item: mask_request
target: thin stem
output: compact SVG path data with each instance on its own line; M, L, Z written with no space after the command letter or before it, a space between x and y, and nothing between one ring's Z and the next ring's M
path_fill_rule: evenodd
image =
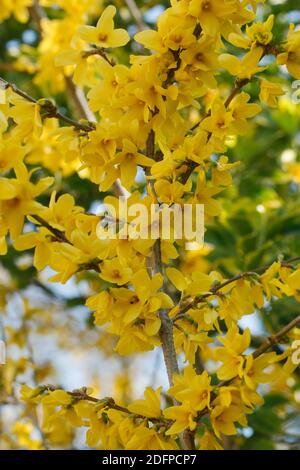
M46 99L37 100L22 90L17 87L16 85L11 83L0 77L0 85L3 89L7 89L11 88L14 93L28 101L39 106L41 110L43 117L60 119L70 125L77 129L85 132L89 132L95 130L96 122L88 122L87 124L76 121L69 117L62 114L59 110L55 103L50 100Z
M73 246L73 245L69 239L65 236L64 232L53 227L45 220L40 216L38 215L30 215L30 217L37 221L37 222L48 230L55 238L55 240L61 243L66 243ZM95 259L88 261L89 262L79 264L78 272L90 270L93 270L99 273L100 269L99 265L103 262L100 259L96 258Z
M299 324L300 324L300 315L295 318L287 325L283 327L280 331L273 335L267 338L252 354L254 358L258 357L268 350L268 349L274 345L279 343L282 338L283 337L292 329Z
M125 2L131 15L135 22L138 30L141 31L145 30L147 28L143 21L142 15L140 10L137 6L135 0L125 0Z
M279 343L282 338L291 330L299 324L300 324L300 315L295 318L287 325L285 326L275 334L266 339L251 355L252 355L254 359L258 358L260 356L264 353L271 347ZM230 385L236 378L236 376L231 379L219 382L216 387L217 388ZM208 408L203 409L198 415L198 420L203 416L204 416L209 412ZM217 393L212 393L211 399L212 401L217 397Z
M100 55L107 63L113 67L115 64L114 59L110 60L107 55L104 48L98 47L100 48L94 48L83 52L82 55L85 58L89 57L93 55Z
M175 349L173 329L174 325L166 310L160 309L158 314L161 321L161 325L159 333L167 373L170 386L173 386L173 378L174 374L179 374L179 369L176 351ZM155 242L152 252L152 255L150 259L151 263L151 274L159 273L163 275L163 268L162 263L160 239ZM195 441L192 433L187 429L181 434L180 439L183 449L190 450L195 449ZM151 158L155 158L155 134L153 130L151 130L147 142L147 156ZM153 192L155 193L153 182L151 182ZM178 405L178 401L174 400L174 405Z
M146 417L143 415L131 412L128 408L118 405L112 397L106 397L101 399L88 395L84 388L79 390L67 391L66 393L72 397L73 397L75 401L83 401L81 400L89 401L93 403L102 404L104 408L106 407L112 409L131 415L134 418L140 419L147 420L164 427L169 426L174 422L163 417ZM41 387L39 394L41 394L47 391L52 392L61 389L51 386L47 386Z
M274 262L262 266L254 269L253 270L240 273L225 281L210 288L210 291L206 293L191 299L187 301L183 301L179 311L172 321L176 321L183 318L184 318L186 312L190 309L194 307L199 303L203 301L209 297L218 293L222 289L227 286L239 280L250 276L254 274L263 274ZM292 258L285 261L281 261L281 267L290 267L291 264L300 261L300 255Z
M45 220L40 216L38 215L31 215L30 217L37 221L37 222L48 230L53 234L57 241L64 243L66 243L72 245L72 243L70 242L62 231L57 229L53 227Z
M96 121L94 114L90 110L86 99L81 89L75 85L70 77L66 76L65 75L65 79L67 90L72 99L72 103L74 104L79 118L87 119L89 121ZM30 9L31 16L40 36L43 34L42 20L48 17L47 16L44 10L40 5L38 0L34 0L32 7Z

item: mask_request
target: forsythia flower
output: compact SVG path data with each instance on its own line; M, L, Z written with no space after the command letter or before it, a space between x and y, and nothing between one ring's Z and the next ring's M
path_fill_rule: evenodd
M236 326L234 324L230 330L229 328L227 335L218 339L224 344L224 347L216 348L215 353L215 357L219 360L223 362L223 365L219 368L217 373L220 380L229 380L236 376L243 377L244 371L244 357L240 354L243 352L249 347L251 338L250 331L249 329L246 329L243 334L240 335Z
M145 395L145 399L137 400L129 405L129 410L134 413L142 415L150 418L154 417L158 418L161 414L160 404L160 400L161 386L155 391L149 387L147 387L144 393Z
M81 38L86 41L97 46L106 48L111 47L117 47L124 46L130 40L128 33L123 29L114 29L114 21L113 19L116 13L116 9L113 5L109 5L103 12L98 21L96 27L90 26L82 26L78 28L78 33Z
M247 53L241 60L234 56L229 54L222 54L219 58L220 65L230 72L233 75L241 79L249 79L255 74L264 70L265 70L265 67L261 67L258 65L262 57L263 53L263 47L256 47Z
M269 80L262 79L260 83L260 100L265 102L269 106L273 108L277 108L277 99L279 96L283 96L285 93L281 86L280 85L273 82L267 81Z
M31 214L38 214L43 211L43 206L34 199L43 192L52 184L54 180L52 177L41 178L36 185L30 181L31 174L27 172L27 168L23 165L15 168L16 178L0 178L0 213L3 218L4 223L10 233L12 238L16 238L21 233L26 215Z
M264 23L260 22L255 23L250 26L246 25L246 33L248 37L245 37L239 34L235 33L231 33L228 38L231 43L238 47L247 49L252 47L262 46L266 46L271 42L273 37L272 30L274 22L274 15L270 15Z
M299 50L300 40L300 30L294 31L294 25L291 25L286 44L284 46L285 51L278 54L277 57L277 64L281 65L285 64L290 74L295 78L300 79L300 54Z
M184 404L167 408L163 413L166 418L174 420L174 424L170 427L166 433L168 435L178 434L182 432L186 429L188 429L192 431L196 429L197 424L194 419L195 419L197 415L197 411L193 409L192 405L187 401Z

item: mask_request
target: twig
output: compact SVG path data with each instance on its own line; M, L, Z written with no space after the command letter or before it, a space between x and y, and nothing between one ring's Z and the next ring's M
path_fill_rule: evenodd
M96 121L94 114L90 110L88 104L84 95L81 89L75 85L70 77L65 76L66 86L78 113L79 118L87 119L89 121ZM43 19L48 18L44 10L40 5L38 0L34 0L32 7L30 9L31 16L41 37L43 33L42 22Z
M86 132L94 131L96 123L94 122L88 122L87 124L76 121L66 116L61 113L56 105L53 101L46 99L37 100L22 90L17 87L16 85L11 83L0 77L0 85L3 89L7 89L11 88L14 93L28 101L39 106L41 110L43 117L60 119L70 125L77 129Z
M73 246L73 245L68 239L62 231L57 229L53 227L45 220L40 216L38 215L30 215L30 217L37 221L37 222L48 230L53 235L54 235L56 241L63 243L66 243ZM92 260L85 263L83 263L79 264L79 267L78 272L88 270L93 270L99 273L100 269L99 265L103 262L100 259L96 258Z
M113 59L110 60L107 55L104 48L100 47L96 48L94 48L83 52L82 55L85 58L89 57L93 55L99 55L103 58L104 58L107 63L113 67L114 65L115 67L115 63Z
M128 408L118 405L112 397L106 397L101 399L88 395L83 387L83 389L68 391L66 393L74 398L74 402L79 401L85 400L94 403L103 404L104 409L106 407L112 409L131 415L135 419L140 419L147 420L164 427L169 426L174 422L167 419L162 416L160 417L146 417L143 415L131 412ZM52 392L60 389L52 386L48 385L41 387L39 394L42 394L47 391Z
M173 325L172 321L165 310L159 310L159 316L161 321L160 336L166 368L170 385L173 385L173 374L179 373L179 369L177 359L174 343L173 330ZM163 274L163 270L161 258L161 254L160 239L157 239L153 247L151 259L151 265L152 275L156 273ZM147 140L146 151L148 158L155 158L155 134L153 130L151 130Z
M287 334L291 330L300 323L300 315L293 319L290 323L284 327L278 332L272 336L271 336L264 341L262 345L261 345L251 354L255 360L264 353L271 347L280 342L281 338ZM219 382L216 386L217 389L221 387L230 385L236 378L236 376L231 379ZM198 413L197 419L198 421L209 412L207 407ZM212 393L211 397L211 401L217 398L217 393Z
M131 15L135 22L138 30L141 31L145 30L147 28L143 21L142 15L140 10L137 6L135 2L135 0L125 0L125 2Z
M256 268L250 271L242 272L227 280L222 283L218 284L214 286L206 293L196 297L188 301L183 301L180 309L176 316L174 317L173 321L176 321L182 319L187 311L195 306L199 303L211 296L217 294L220 290L234 282L239 280L250 276L254 274L263 274L273 263L273 262L260 267ZM296 263L294 262L300 261L300 256L298 256L285 261L281 261L281 267L290 267L291 263Z
M70 242L62 231L57 229L53 227L45 220L40 216L38 215L31 215L30 217L34 219L41 225L49 230L54 236L57 241L65 243L72 245L72 243Z
M279 343L282 338L283 337L292 329L299 324L300 324L300 315L295 318L287 325L280 330L280 331L273 335L268 337L253 353L253 358L257 358L265 352L271 347L276 344Z

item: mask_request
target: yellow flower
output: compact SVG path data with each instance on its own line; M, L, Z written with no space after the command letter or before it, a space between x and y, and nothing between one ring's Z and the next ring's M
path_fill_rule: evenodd
M30 249L35 247L35 251L33 264L37 270L41 270L45 268L50 262L51 256L51 238L48 230L44 229L41 229L40 232L33 232L24 234L15 239L14 245L15 249L22 251Z
M132 413L139 414L146 417L151 418L156 418L160 417L161 413L160 404L160 395L162 387L160 387L155 391L150 387L146 387L144 394L146 399L137 400L128 406L128 408Z
M100 47L108 48L109 47L119 47L123 46L128 43L130 39L128 34L126 30L122 29L114 29L114 21L113 19L116 13L116 9L113 5L109 5L103 12L98 21L96 27L90 26L82 26L78 28L79 37L92 44L94 44Z
M273 37L272 30L274 22L274 15L270 15L265 22L259 22L255 23L250 26L246 25L246 33L248 37L246 37L241 34L233 33L229 34L228 40L233 44L238 47L247 49L253 47L262 46L266 46L271 42Z
M294 25L291 23L286 44L284 46L285 51L277 55L277 63L280 65L286 65L288 70L291 75L297 79L300 79L300 30L294 30Z
M242 425L245 426L247 423L245 416L242 410L239 406L233 405L226 407L218 405L212 410L211 416L211 422L215 433L220 439L221 434L228 435L233 435L237 433L236 428L234 423L237 422Z
M216 438L212 432L206 431L203 436L199 439L199 444L200 450L223 450L223 447L221 446Z
M129 282L132 276L132 271L129 267L122 264L118 258L115 258L111 260L104 260L101 266L101 270L100 277L106 281L119 285L125 284Z
M219 347L214 350L216 360L223 362L223 365L218 369L217 373L219 380L230 380L236 376L243 377L245 357L240 354L249 347L251 339L250 329L246 329L242 334L239 334L237 326L234 323L231 328L228 330L227 335L223 337L219 337L219 339L224 345L224 347Z
M143 330L142 325L131 326L131 325L122 330L122 334L116 346L115 351L122 355L129 355L138 352L143 352L152 350L156 345L157 347L160 343L157 338L148 336Z
M222 0L191 0L189 4L189 13L198 19L201 26L204 32L208 35L214 36L220 31L220 27L223 21L227 19L231 15L235 12L236 8L236 0L230 0L225 2Z
M134 434L125 445L125 450L174 450L178 449L176 442L172 439L167 439L163 433L158 433L154 428L150 429L143 425L140 425L134 429Z
M277 99L279 96L283 96L285 93L281 86L280 85L273 82L271 82L265 79L261 79L260 84L260 94L259 96L261 101L264 101L269 106L273 108L277 108Z
M6 0L1 4L0 19L1 20L8 18L12 13L15 16L18 21L22 23L26 23L28 21L29 15L28 9L32 6L33 0L12 0L6 1Z
M8 141L4 141L0 142L0 173L4 173L13 168L21 163L24 157L25 153L24 148L9 139Z
M145 167L149 167L153 164L153 160L138 152L136 145L127 139L123 139L123 144L122 151L116 154L115 158L113 159L112 164L119 164L120 168L120 173L122 184L128 189L130 189L134 182L136 175L138 165Z
M244 56L241 60L234 56L229 54L222 54L219 58L220 65L226 69L230 73L240 79L251 79L252 75L265 70L266 67L259 67L258 65L262 57L263 53L263 47L255 47Z
M179 401L184 403L184 402L188 401L193 409L199 411L210 407L210 395L213 387L210 385L211 379L206 371L198 375L195 371L192 365L185 368L182 375L174 375L174 385L169 389L169 393Z
M226 110L224 103L220 99L216 99L212 104L210 116L204 119L201 123L201 128L211 133L215 136L222 139L230 133L231 127L233 120L232 112Z
M166 435L178 434L182 432L186 429L190 429L192 431L196 429L197 424L195 420L194 420L197 416L197 412L192 406L190 402L186 401L180 406L173 406L168 408L164 410L163 415L168 419L175 420L174 424L167 430Z
M141 44L145 47L151 50L154 50L158 52L163 53L167 51L167 47L163 42L163 38L159 33L159 32L152 30L146 30L138 33L134 36L135 41L136 41Z
M128 81L129 77L129 70L125 65L117 64L113 67L112 67L101 57L97 63L96 69L102 78L102 80L98 80L96 86L92 87L88 94L89 104L92 111L98 111L104 109L105 106L110 106L110 112L113 100L117 97L119 93L124 87ZM97 139L97 146L99 142L100 133L107 134L104 129L99 128L95 136ZM113 140L111 137L111 131L109 128L109 134L110 138L105 138L105 142L108 141L106 145L112 144Z
M154 50L160 53L167 52L168 49L172 50L185 49L195 42L195 37L193 33L195 26L195 22L190 16L184 16L179 19L176 15L172 14L168 9L158 18L158 31L150 30L141 31L135 35L135 40L144 45L147 49Z
M215 186L227 186L231 184L232 180L232 178L229 170L238 166L239 162L232 163L228 163L228 157L224 155L221 155L216 164L217 165L212 168L212 181Z
M248 103L250 99L250 95L244 92L242 92L235 96L231 102L228 109L232 112L233 122L231 127L236 134L246 134L249 130L249 126L247 122L247 119L251 118L258 114L261 110L261 108L258 104L254 103Z
M243 376L246 384L250 389L255 390L258 385L264 383L273 381L276 377L277 373L275 369L271 367L277 360L278 362L278 357L274 351L270 353L266 353L254 359L252 355L247 356L244 366L244 371ZM265 373L265 368L267 370Z
M25 165L21 165L15 168L16 178L4 179L6 178L0 178L0 213L5 219L5 223L10 232L12 239L16 238L22 231L25 216L31 214L31 215L40 213L44 209L42 205L34 200L53 183L54 179L51 177L42 178L35 184L30 181L31 173L28 173Z
M173 284L179 291L184 292L188 295L198 295L208 292L213 283L213 279L207 274L199 272L193 272L190 279L184 276L180 271L175 268L170 267L166 269L166 273L168 277Z

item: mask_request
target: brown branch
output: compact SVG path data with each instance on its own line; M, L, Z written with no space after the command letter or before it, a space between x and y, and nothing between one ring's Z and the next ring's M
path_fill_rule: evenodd
M11 89L14 93L28 101L39 106L41 110L42 117L47 118L55 118L63 121L72 126L78 130L85 132L89 132L95 130L95 122L88 122L87 124L76 121L62 114L59 110L57 106L53 101L46 99L37 100L22 90L17 87L16 85L11 83L0 77L0 86L4 89Z
M170 386L173 386L173 378L174 374L179 374L179 369L176 351L175 348L173 330L174 326L173 322L165 309L160 309L158 314L161 321L161 325L159 333L166 369ZM164 275L162 263L160 239L157 239L152 250L152 255L150 259L151 263L151 274L158 273ZM188 428L187 429L181 434L180 439L183 449L190 450L195 450L195 442L194 437ZM147 157L155 159L155 134L152 129L147 140L146 149ZM152 189L155 193L153 181L151 181ZM179 403L174 399L174 406ZM164 287L166 287L165 283L164 281Z
M218 293L222 289L227 286L239 280L250 276L254 274L263 274L274 262L261 266L250 271L242 272L227 280L222 283L216 285L211 287L210 291L187 301L183 301L180 309L176 316L174 317L173 321L177 321L183 318L188 310L194 307L199 303L212 296ZM290 265L295 262L300 261L300 256L298 256L285 261L281 261L281 267L291 267Z
M98 55L105 59L106 62L113 67L114 66L116 65L113 59L111 61L108 57L103 47L100 47L96 48L95 46L95 48L85 51L82 52L82 56L83 58L87 58L94 55Z
M244 86L250 82L250 79L243 79L241 80L236 80L236 81L231 91L224 104L227 109L234 98L241 90ZM181 178L181 183L186 184L189 178L193 172L199 165L199 164L191 160L187 160L187 168ZM208 117L212 114L208 111L190 130L191 132L197 129L202 122ZM211 133L208 133L207 141L208 143L212 135Z
M169 85L171 85L174 79L176 71L178 71L181 65L181 59L180 55L181 51L180 49L176 51L170 50L172 53L176 62L174 67L169 69L168 68L167 76L166 80L162 83L162 87L164 88L168 88Z
M135 0L124 0L127 6L130 13L136 24L138 30L141 31L145 30L147 28L143 21L142 15L140 10L137 6Z
M271 347L279 343L282 338L291 330L300 323L300 315L294 319L287 325L280 330L280 331L266 339L251 355L252 355L254 359L258 358L260 356L264 353ZM216 386L217 389L221 387L230 385L237 377L237 375L231 379L219 382ZM197 420L199 420L208 413L209 413L209 409L206 407L205 409L198 413ZM211 397L211 401L217 398L217 393L212 393Z
M100 399L89 395L85 392L85 388L77 390L69 391L65 392L74 398L74 402L83 400L88 401L95 403L103 404L103 407L113 409L132 416L135 419L141 419L150 421L158 425L165 427L169 427L172 425L173 421L167 419L162 416L160 417L146 417L143 415L131 412L128 408L118 405L112 397L107 397ZM41 386L38 396L46 392L53 392L60 389L51 385Z
M243 87L247 85L250 81L250 79L246 78L244 79L236 80L236 81L232 90L230 94L226 100L224 104L225 108L228 108L232 101L235 97L241 90Z
M47 229L55 237L56 241L63 242L61 243L66 243L72 245L72 243L70 242L62 231L57 229L53 227L45 220L40 216L38 215L30 215L30 217L34 219L41 225Z
M75 85L70 77L65 76L66 87L68 92L71 97L77 111L79 118L87 119L89 121L96 121L94 114L90 110L84 94L80 88ZM30 9L31 16L40 36L43 34L42 21L43 19L48 18L44 10L40 5L38 0L34 0L32 7Z
M179 369L177 359L174 343L173 330L173 323L166 310L159 310L159 317L161 321L160 336L164 358L170 385L173 385L173 375L179 373ZM159 273L163 275L163 270L161 258L161 254L160 239L157 239L153 247L151 259L151 274ZM150 159L155 157L155 134L153 130L151 130L147 142L147 155Z
M64 232L53 227L45 220L40 216L38 215L30 215L30 217L37 221L40 225L44 227L55 237L55 241L57 241L61 243L66 243L73 246L73 245L68 239L65 235ZM103 262L100 259L96 258L92 260L85 263L78 264L80 265L79 266L78 272L88 270L93 270L99 273L100 269L99 265Z
M33 0L33 4L32 5L29 9L30 14L33 21L38 30L39 35L42 35L43 31L41 21L42 23L42 19L46 18L46 15L43 9L40 5L38 0Z
M67 91L72 100L72 104L74 104L75 109L79 118L87 119L90 122L97 122L94 113L90 110L86 99L82 89L77 86L73 83L72 78L68 76L65 76L66 85L67 87Z
M300 315L295 318L287 325L283 327L280 331L275 334L268 337L253 353L253 358L257 358L265 352L271 347L279 343L282 338L292 329L299 324L300 324Z

